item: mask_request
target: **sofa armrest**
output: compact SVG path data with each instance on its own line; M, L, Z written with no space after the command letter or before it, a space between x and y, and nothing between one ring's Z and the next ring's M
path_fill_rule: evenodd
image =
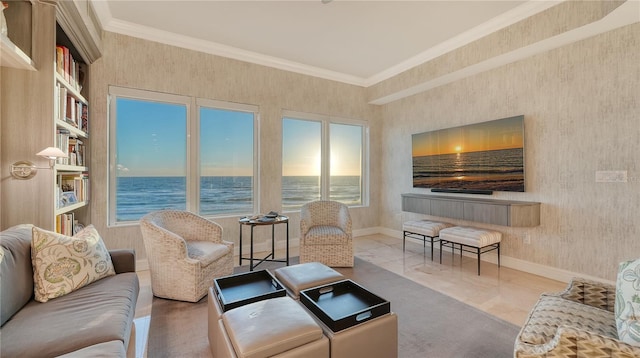
M131 249L117 249L115 250L110 250L109 252L111 256L112 261L116 273L135 272L135 251Z
M564 291L554 294L563 298L594 307L614 312L615 304L615 299L616 289L614 285L595 281L583 278L574 277Z

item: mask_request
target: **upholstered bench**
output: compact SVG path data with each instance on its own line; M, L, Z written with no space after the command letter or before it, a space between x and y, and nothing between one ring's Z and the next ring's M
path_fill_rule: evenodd
M408 238L418 239L423 241L423 250L426 250L426 245L427 237L430 238L431 248L431 259L433 262L433 255L434 243L439 237L440 230L453 226L451 224L426 220L415 220L413 221L407 221L403 223L403 251L405 250L406 240Z
M480 275L480 255L490 251L497 250L498 264L500 268L500 244L502 236L500 232L491 230L471 227L465 227L455 226L440 230L440 263L442 263L442 247L451 247L453 255L457 243L460 247L460 254L462 258L462 251L476 253L478 261L477 268L478 275ZM472 250L465 249L465 247L472 248Z
M329 339L323 335L323 331L314 318L296 301L289 297L279 297L252 303L226 311L220 317L216 322L218 326L215 330L209 327L209 339L212 353L215 358L276 357L328 358L330 354Z
M300 291L310 288L338 281L343 280L344 276L335 270L319 262L311 262L278 268L274 271L276 278L286 289L289 295L295 299L299 299Z

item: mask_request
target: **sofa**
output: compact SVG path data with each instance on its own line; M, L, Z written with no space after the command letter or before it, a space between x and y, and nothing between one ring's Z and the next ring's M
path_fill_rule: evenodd
M621 299L616 304L616 294L620 295L620 288L613 285L598 282L582 278L573 278L564 291L557 293L548 293L542 294L530 313L516 339L514 349L514 357L518 358L585 357L610 357L623 358L640 357L640 347L626 342L619 337L616 319L616 314L621 317ZM617 314L615 305L619 304Z
M31 257L32 225L19 225L0 232L0 356L4 358L17 357L126 357L130 340L134 339L131 347L135 347L134 328L133 322L139 289L139 283L135 268L135 258L133 250L113 250L109 251L115 274L86 285L76 290L43 303L34 300L34 274Z

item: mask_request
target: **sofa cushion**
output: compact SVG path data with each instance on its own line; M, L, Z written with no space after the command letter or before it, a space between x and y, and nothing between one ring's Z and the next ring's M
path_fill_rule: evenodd
M620 263L616 283L615 316L618 338L622 341L631 345L640 346L640 259Z
M64 296L42 303L32 300L2 327L2 343L0 347L0 357L51 357L69 353L93 345L116 340L123 342L124 347L128 346L139 288L138 276L134 273L124 273L102 279Z
M349 244L350 240L350 236L337 226L318 225L310 228L306 234L304 238L305 245L342 245Z
M617 334L616 332L615 321L612 312L569 300L553 295L545 295L543 294L536 304L525 322L518 339L523 343L534 345L539 345L548 343L553 339L557 332L559 327L567 326L592 332L607 337L616 338Z
M34 288L36 301L46 302L50 299L62 296L98 280L115 274L111 258L99 234L92 224L72 237L34 227L31 250L35 284Z
M0 327L29 301L33 295L33 274L31 262L31 249L32 225L19 225L0 232Z

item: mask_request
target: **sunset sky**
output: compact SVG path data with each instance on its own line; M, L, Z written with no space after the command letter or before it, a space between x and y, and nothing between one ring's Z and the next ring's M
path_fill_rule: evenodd
M523 147L523 116L518 116L509 118L480 123L472 125L445 129L435 131L420 133L412 135L412 154L414 157L445 154L484 151L504 149L519 148Z
M187 108L183 105L119 98L117 104L117 146L116 163L119 176L186 176L187 122L186 118ZM253 175L253 113L202 108L200 130L201 176L242 176ZM321 123L315 121L285 120L283 124L283 176L316 176L320 174L320 145ZM331 175L361 175L362 126L331 124Z

